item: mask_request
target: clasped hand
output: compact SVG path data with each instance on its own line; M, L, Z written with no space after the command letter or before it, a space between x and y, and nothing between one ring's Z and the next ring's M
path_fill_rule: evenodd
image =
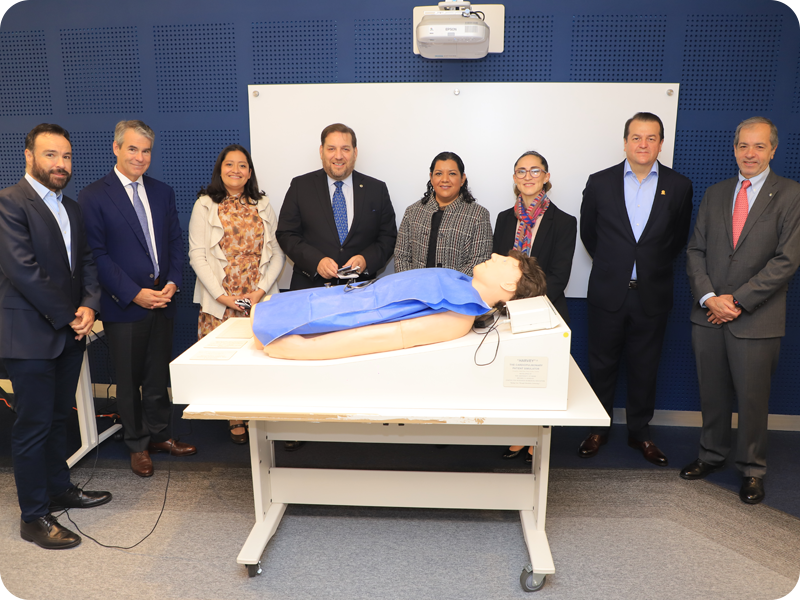
M708 310L707 314L709 323L720 325L732 321L741 315L741 308L736 307L733 301L733 296L729 294L711 297L707 299L705 303Z

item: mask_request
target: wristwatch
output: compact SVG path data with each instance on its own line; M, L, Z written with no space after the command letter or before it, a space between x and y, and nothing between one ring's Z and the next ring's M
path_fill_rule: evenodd
M736 308L741 308L741 305L738 300L734 297L732 297L733 299L733 303Z

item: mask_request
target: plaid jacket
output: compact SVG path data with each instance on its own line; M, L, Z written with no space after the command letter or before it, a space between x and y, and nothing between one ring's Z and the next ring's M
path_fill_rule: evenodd
M474 266L489 259L492 251L492 231L489 213L487 209L474 202L466 203L459 197L443 211L442 219L438 235L436 253L436 263L442 267L457 270L471 277ZM395 250L395 272L426 267L432 215L438 210L438 203L432 198L424 205L421 199L406 209L398 234Z

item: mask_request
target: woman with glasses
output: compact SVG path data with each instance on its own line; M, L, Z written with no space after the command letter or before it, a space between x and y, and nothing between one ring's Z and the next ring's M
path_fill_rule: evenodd
M536 258L546 277L548 297L565 322L570 323L564 291L569 281L576 241L577 229L576 218L562 211L548 198L547 193L552 187L546 159L539 152L527 151L519 158L514 166L513 178L515 201L514 206L498 214L494 231L493 252L505 255L513 248ZM520 455L523 446L512 446L502 457L510 459ZM525 461L531 462L530 448Z
M492 233L489 212L476 202L469 189L463 161L453 152L442 152L432 160L426 192L421 199L407 208L399 229L394 256L396 273L414 269L436 267L453 269L472 277L474 267L490 258L492 245Z
M276 239L277 219L268 197L259 189L251 156L244 147L234 144L223 149L214 165L210 184L199 192L189 223L189 253L190 263L197 276L193 302L200 304L197 339L201 339L229 318L249 316L248 308L255 305L269 295L278 292L277 280L285 261L285 256ZM230 436L234 443L243 444L248 441L245 421L237 420L229 422Z

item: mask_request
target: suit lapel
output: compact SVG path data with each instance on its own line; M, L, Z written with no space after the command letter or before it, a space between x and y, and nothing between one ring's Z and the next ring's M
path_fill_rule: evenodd
M758 220L775 197L777 191L776 186L778 181L772 170L770 172L750 210L743 228L740 235L735 251L741 247L742 243L752 228L754 224ZM731 215L730 226L732 232L732 217ZM731 202L733 201L731 193Z
M363 212L365 209L365 190L363 186L363 179L360 173L354 171L352 175L353 191L353 220L348 232L348 239L350 236L352 231L357 229L360 221L363 217Z
M148 251L142 228L131 201L124 187L115 172L113 171L104 179L107 186L107 192L112 202L119 211L132 230L134 234L146 252Z
M611 195L612 201L615 205L613 208L618 211L620 221L625 224L626 230L632 242L636 244L635 236L630 221L625 200L625 191L624 184L625 170L623 161L618 167L612 184Z
M147 182L149 178L143 178L143 182L149 205L153 226L153 236L156 246L155 250L160 262L160 258L162 255L162 248L159 247L159 243L162 238L162 233L165 225L164 220L166 211L161 209L160 200Z
M722 183L719 200L719 207L720 213L718 217L724 224L728 242L729 248L733 249L732 218L733 195L738 181L736 177Z
M672 189L670 188L666 169L659 161L659 174L656 186L654 198L648 220L642 233L639 240L645 239L651 229L655 227L654 223L658 223L660 219L662 219L672 197Z
M540 255L542 248L546 247L546 240L551 236L552 223L555 212L551 205L541 218L541 221L535 237L532 244L530 255L538 257Z
M319 213L328 225L334 239L338 242L339 239L338 232L333 214L332 199L328 186L327 175L324 170L318 170L318 175L315 180L316 191L316 195L319 201L318 209Z
M69 269L69 260L61 231L60 226L52 212L38 194L27 181L23 178L21 182L21 186L25 192L26 197L31 201L34 208L41 217L47 226L55 240L55 242L59 249L60 254L65 262L65 264ZM74 231L74 226L70 228Z

